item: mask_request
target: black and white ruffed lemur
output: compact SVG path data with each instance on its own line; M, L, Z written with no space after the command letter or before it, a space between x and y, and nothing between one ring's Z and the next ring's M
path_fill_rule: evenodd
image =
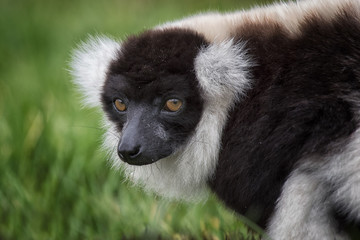
M348 239L347 235L342 231L339 220L360 223L360 0L306 0L279 4L231 13L206 13L167 23L129 37L121 43L105 37L92 38L75 50L71 65L75 83L84 95L84 103L89 106L101 106L105 114L104 125L107 131L103 145L112 153L113 165L123 169L130 180L161 195L178 199L198 199L210 189L230 208L248 217L265 229L271 239Z

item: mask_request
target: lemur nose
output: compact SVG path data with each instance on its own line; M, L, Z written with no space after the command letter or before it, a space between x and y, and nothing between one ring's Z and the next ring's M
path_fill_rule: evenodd
M124 161L129 163L130 162L135 159L141 154L140 147L141 146L134 146L134 147L123 145L119 145L118 150L118 156Z

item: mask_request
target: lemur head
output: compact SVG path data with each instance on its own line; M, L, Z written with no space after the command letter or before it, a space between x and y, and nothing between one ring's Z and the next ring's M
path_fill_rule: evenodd
M194 60L199 49L206 46L206 42L201 36L185 30L174 30L165 32L159 31L149 31L137 37L130 37L122 46L122 50L118 52L118 56L110 65L102 92L102 99L103 109L111 121L116 125L117 131L121 133L117 151L121 160L133 165L143 165L153 163L172 154L189 139L200 120L203 108L203 101L194 69Z
M91 106L101 106L106 116L104 123L106 130L104 147L110 151L114 166L121 167L132 181L163 195L179 198L196 198L204 193L207 180L211 177L216 167L221 141L221 134L226 121L228 110L243 94L249 86L247 71L249 65L243 43L230 40L220 43L211 43L200 34L189 30L177 28L170 28L147 31L139 35L129 37L125 42L119 43L104 37L93 39L81 46L73 55L72 70L77 86L84 95L85 104Z

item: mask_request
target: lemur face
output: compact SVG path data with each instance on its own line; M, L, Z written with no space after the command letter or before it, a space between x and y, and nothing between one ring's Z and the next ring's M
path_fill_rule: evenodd
M244 44L231 39L218 43L212 43L202 35L189 29L171 27L164 29L155 29L130 37L124 42L115 41L105 37L90 38L88 42L83 44L74 52L72 64L72 74L76 85L83 94L84 106L101 107L106 114L102 124L105 129L103 148L109 151L112 166L123 169L127 178L133 182L159 194L178 199L199 199L207 195L207 181L213 174L216 167L221 144L222 133L229 111L237 100L241 99L250 86L248 72L250 64Z
M103 108L109 118L115 125L121 135L119 141L117 151L120 159L131 165L144 165L153 163L172 154L189 139L200 120L203 109L203 101L196 78L194 70L194 59L199 50L206 44L201 36L182 30L175 30L164 33L154 31L145 33L137 37L131 37L124 44L116 59L111 63L101 95Z

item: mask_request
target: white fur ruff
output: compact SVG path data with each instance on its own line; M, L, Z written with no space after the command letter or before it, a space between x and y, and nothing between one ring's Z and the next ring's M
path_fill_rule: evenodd
M83 105L91 107L97 107L101 105L101 93L103 85L105 81L107 71L111 61L115 60L118 52L120 51L121 45L117 42L106 37L92 37L85 43L83 43L74 51L71 63L71 73L74 79L74 82L78 89L83 95Z

